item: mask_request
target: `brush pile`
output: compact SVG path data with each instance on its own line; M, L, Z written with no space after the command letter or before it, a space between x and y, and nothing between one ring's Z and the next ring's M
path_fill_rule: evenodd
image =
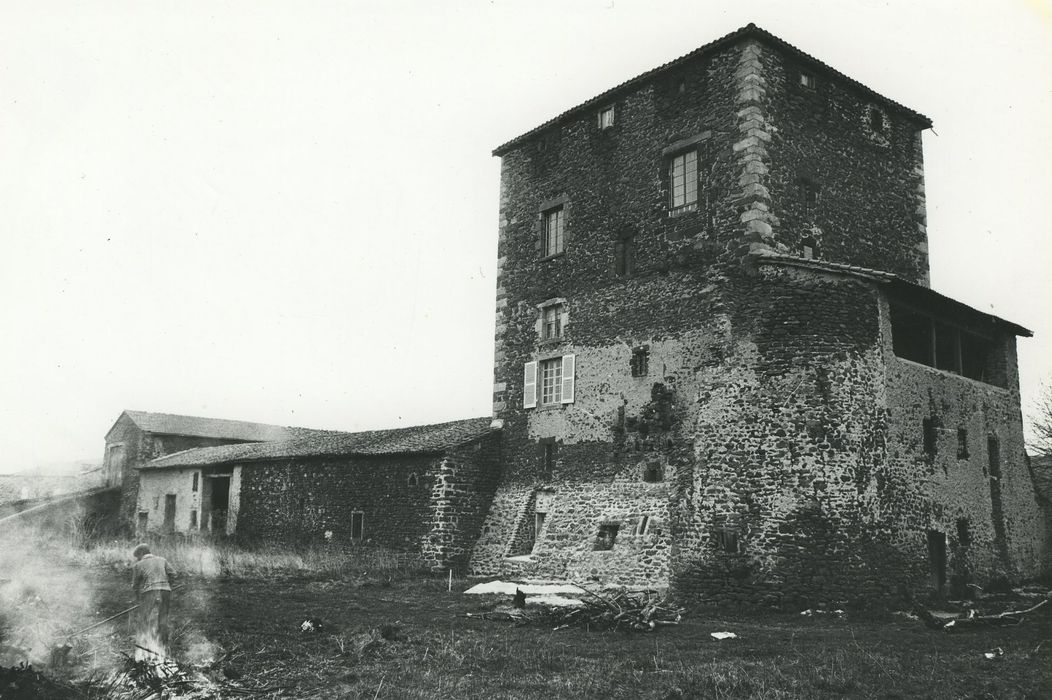
M86 696L80 689L55 680L36 670L29 664L22 663L16 666L8 667L0 667L0 697L4 700L77 700Z
M194 668L182 665L170 658L153 660L127 660L123 668L112 672L101 682L93 685L91 689L97 696L115 700L201 700L224 697L221 686Z
M519 625L551 625L554 631L572 627L583 627L587 629L613 629L631 632L652 632L663 626L679 624L685 610L673 604L666 597L651 591L634 592L622 589L606 593L587 592L573 605L546 605L543 597L532 598L527 601L531 605L515 606L501 605L482 613L468 613L469 616L490 620L509 621Z

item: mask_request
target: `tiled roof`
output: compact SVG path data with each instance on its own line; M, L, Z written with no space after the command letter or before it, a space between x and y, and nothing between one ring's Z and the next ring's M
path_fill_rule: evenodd
M316 432L308 429L203 417L125 410L123 414L133 421L143 431L154 433L176 435L250 441L265 441L284 440Z
M609 100L614 96L638 87L658 74L701 56L723 48L745 37L758 38L776 46L838 78L856 89L897 109L916 120L926 127L933 126L930 118L880 94L793 45L754 24L750 23L683 56L666 63L620 84L564 112L533 129L499 146L493 151L493 155L500 156L539 132L586 109L596 107Z
M252 461L291 458L353 455L426 454L440 453L450 448L470 442L490 432L492 419L487 417L405 428L351 433L320 433L288 440L190 449L159 458L145 464L143 468L188 467Z
M803 268L821 272L832 272L869 280L885 285L918 298L929 303L936 303L974 317L980 318L995 325L1000 326L1019 336L1030 337L1034 334L1028 329L1005 319L979 310L955 299L941 294L929 288L905 280L890 272L846 264L802 258L766 251L751 254L755 263Z

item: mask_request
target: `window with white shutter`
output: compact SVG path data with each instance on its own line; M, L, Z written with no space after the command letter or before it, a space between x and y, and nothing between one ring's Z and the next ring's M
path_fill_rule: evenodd
M566 404L574 402L575 380L575 355L571 354L562 357L562 390L561 403Z
M537 362L527 362L524 366L524 377L523 404L524 408L534 408L537 404Z

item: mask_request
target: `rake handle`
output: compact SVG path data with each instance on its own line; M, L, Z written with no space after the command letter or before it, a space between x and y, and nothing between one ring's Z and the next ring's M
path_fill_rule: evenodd
M114 619L115 619L141 607L141 604L136 604L103 620L102 620L67 636L67 639L71 639ZM182 588L187 584L180 584L171 589L173 592Z

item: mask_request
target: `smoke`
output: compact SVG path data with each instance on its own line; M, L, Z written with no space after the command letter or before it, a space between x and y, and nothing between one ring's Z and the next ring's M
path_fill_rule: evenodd
M53 664L52 651L67 643L67 635L99 619L95 614L96 589L90 573L70 564L69 532L10 520L0 524L0 666L10 666L23 662L41 666ZM62 660L78 657L85 652L85 640L71 640ZM105 641L108 656L113 626L102 625L92 639ZM81 514L72 506L64 512L65 520L72 522Z

